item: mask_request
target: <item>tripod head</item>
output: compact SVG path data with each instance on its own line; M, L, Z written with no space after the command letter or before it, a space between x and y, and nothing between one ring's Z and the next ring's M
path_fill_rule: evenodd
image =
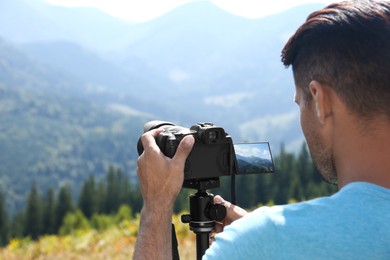
M189 223L190 229L192 231L196 234L197 250L197 259L201 259L205 252L209 246L209 235L214 229L216 221L222 221L226 216L227 212L225 206L213 203L214 196L206 191L207 189L219 187L219 178L214 179L200 180L195 180L185 183L186 187L196 188L198 191L190 196L190 214L185 214L181 216L181 221L184 223Z

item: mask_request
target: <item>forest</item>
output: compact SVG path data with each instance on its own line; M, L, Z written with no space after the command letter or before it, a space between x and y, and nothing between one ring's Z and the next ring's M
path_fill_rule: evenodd
M11 216L6 207L6 198L0 192L0 246L6 246L12 238L28 238L36 240L45 235L65 235L84 227L92 228L98 231L120 222L125 219L137 217L142 207L142 198L138 184L130 179L122 169L110 166L104 178L97 179L92 175L85 179L79 191L74 191L70 184L65 184L58 190L51 189L41 192L34 183L26 198L25 208L15 213ZM282 144L278 155L274 156L275 172L270 174L237 176L236 185L237 205L249 210L262 205L277 205L289 203L294 203L322 196L328 196L337 191L337 187L324 182L314 166L305 143L297 154L287 152ZM188 196L195 190L187 189L182 189L174 208L175 214L188 210ZM230 176L221 177L220 187L210 191L214 194L220 194L227 199L230 199ZM73 194L78 194L77 199Z

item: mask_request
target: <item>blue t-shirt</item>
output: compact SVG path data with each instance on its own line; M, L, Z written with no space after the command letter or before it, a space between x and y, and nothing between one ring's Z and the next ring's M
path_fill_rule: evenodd
M320 198L300 203L281 206L262 207L250 213L226 227L224 231L216 236L216 240L206 252L203 259L323 259L390 259L390 190L373 184L361 182L356 182L347 185L333 196Z

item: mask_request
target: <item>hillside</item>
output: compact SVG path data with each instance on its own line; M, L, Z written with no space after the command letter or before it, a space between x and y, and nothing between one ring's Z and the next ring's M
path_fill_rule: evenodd
M42 190L48 187L57 187L65 182L70 182L76 187L90 174L101 176L109 165L117 165L122 167L126 172L134 174L136 154L135 144L139 138L145 118L127 115L103 108L93 103L81 95L75 95L76 89L85 87L81 82L66 78L66 74L62 74L59 79L54 78L55 72L45 66L37 64L10 46L2 43L0 51L8 56L1 55L0 69L5 75L0 77L0 191L5 192L12 207L16 206L23 200L32 183L37 183Z
M119 165L128 173L134 175L136 154L135 143L143 128L143 123L151 119L167 120L188 127L199 122L212 122L224 128L233 138L234 142L251 141L269 141L275 154L283 141L290 150L296 150L302 144L303 138L299 125L298 110L292 102L294 87L291 71L285 69L280 62L280 51L290 35L312 10L317 9L319 5L306 5L275 15L259 19L251 20L229 14L206 1L197 1L180 7L154 20L139 24L124 22L94 9L84 8L66 8L50 5L42 0L0 1L0 190L5 190L11 202L21 202L33 182L39 184L41 189L68 181L72 182L76 188L82 179L91 174L102 174L109 164Z
M291 149L296 149L303 139L298 122L298 111L292 101L294 86L291 71L285 69L280 62L280 52L289 36L306 17L309 12L319 7L319 5L307 5L292 9L283 13L259 19L251 20L229 14L205 0L184 5L154 20L144 23L128 25L126 30L116 37L111 37L109 28L101 27L101 35L105 35L103 42L113 40L121 43L114 48L96 49L94 44L87 45L77 37L65 41L60 37L51 36L51 40L31 40L20 46L26 53L50 66L72 74L91 84L90 88L94 91L98 89L110 94L103 97L94 97L95 101L103 102L107 106L119 106L154 115L155 118L172 121L187 126L204 121L211 121L226 128L236 141L250 141L269 140L274 149L283 141ZM85 30L85 36L98 40L89 30ZM77 7L65 12L78 11ZM56 19L67 19L64 15ZM76 30L72 27L66 27L70 30Z

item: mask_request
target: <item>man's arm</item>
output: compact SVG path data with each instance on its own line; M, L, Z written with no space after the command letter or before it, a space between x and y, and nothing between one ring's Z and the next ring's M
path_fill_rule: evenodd
M152 210L149 211L143 208L141 211L141 217L138 234L137 241L134 252L133 259L172 259L172 246L171 223L172 211L165 212L159 212Z
M174 203L181 189L184 178L184 169L185 161L192 148L194 141L193 136L186 136L181 142L178 147L175 155L172 159L165 156L160 150L155 141L155 139L162 130L156 129L142 135L141 139L144 149L144 151L138 159L138 167L137 171L143 199L143 207L141 211L141 216L139 232L133 256L134 259L172 259L172 234L171 219Z

